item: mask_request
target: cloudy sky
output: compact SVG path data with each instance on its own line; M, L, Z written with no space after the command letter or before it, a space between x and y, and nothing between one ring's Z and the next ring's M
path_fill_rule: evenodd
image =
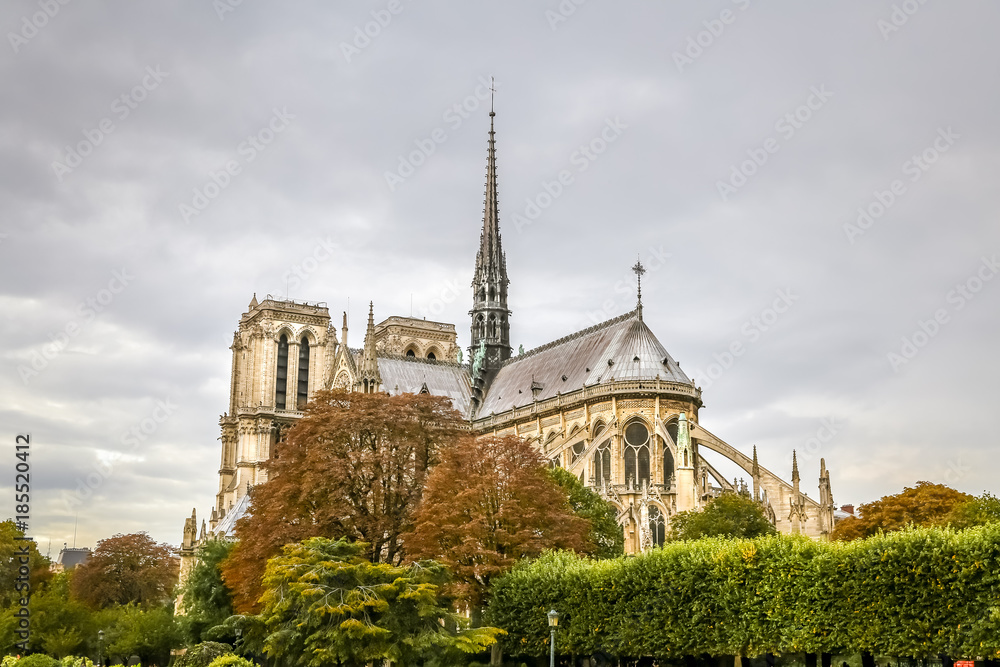
M842 2L492 2L267 3L249 0L151 3L8 0L0 9L0 304L0 405L7 458L0 496L12 499L15 435L31 433L31 534L55 553L64 541L84 546L119 532L143 531L175 544L193 506L204 517L217 489L219 415L227 408L232 334L253 293L327 302L335 317L350 304L353 345L361 345L365 303L374 300L377 318L412 314L457 324L461 345L468 346L469 285L481 226L490 75L495 77L501 217L511 283L512 343L531 348L634 307L629 268L639 256L649 269L643 283L645 320L705 392L701 424L745 452L756 442L763 465L787 477L792 448L799 450L805 488L814 498L820 457L827 459L837 504L866 502L921 480L942 481L969 493L1000 492L996 477L1000 272L998 87L1000 9L994 3Z

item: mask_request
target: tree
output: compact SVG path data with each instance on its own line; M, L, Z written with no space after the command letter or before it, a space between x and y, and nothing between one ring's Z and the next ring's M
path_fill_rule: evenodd
M971 495L963 493L944 485L919 480L914 488L907 487L899 494L885 496L878 500L859 506L860 517L849 517L838 522L831 534L832 539L846 541L867 537L883 532L899 530L911 524L928 527L946 525L953 510L960 504L975 499Z
M233 613L232 594L222 579L221 564L232 552L235 543L221 539L212 539L199 546L197 553L197 562L188 574L181 591L184 616L182 622L189 642L197 644L205 639L204 633L212 628L220 625Z
M617 509L592 490L585 487L577 477L563 468L557 467L549 469L549 473L567 495L570 508L577 516L590 522L591 528L589 539L594 544L593 556L601 559L618 557L624 553L624 537L622 529L617 520Z
M750 538L777 533L774 526L769 522L756 502L751 499L736 493L725 493L709 502L703 509L680 512L672 517L670 539L675 540L692 540L708 537L728 536L743 538Z
M456 664L456 654L481 652L491 645L502 631L492 628L467 629L465 619L449 611L438 598L440 584L447 580L447 572L439 565L432 563L413 564L407 567L369 561L367 545L317 537L285 547L283 555L270 559L265 573L262 618L267 628L266 651L277 662L305 667L360 666L383 660L403 665L425 664L426 659L444 665Z
M105 655L116 657L121 664L127 664L129 657L135 655L139 657L143 666L151 664L166 665L169 659L170 650L182 643L182 633L173 616L171 609L165 607L143 608L132 604L106 609L98 614L98 622L105 631L106 641Z
M520 559L537 556L547 549L569 549L585 553L594 547L589 541L590 523L572 512L565 494L546 472L544 460L532 445L515 436L495 436L476 439L467 437L442 454L442 461L430 474L422 503L416 514L414 530L405 536L408 554L412 559L430 559L441 562L455 574L455 582L448 587L451 592L469 604L475 614L483 606L492 579L506 572Z
M61 658L86 652L97 630L93 613L86 605L70 596L70 583L72 572L65 572L56 575L47 587L42 591L33 595L30 601L31 623L31 647L35 650L42 650L51 655Z
M236 523L237 547L223 565L223 578L234 594L234 607L242 613L257 610L266 559L278 554L282 546L316 536L343 537L368 544L366 555L370 561L398 564L403 560L402 534L410 528L413 510L421 496L428 468L436 461L439 450L459 437L464 423L447 398L407 394L394 396L338 391L319 392L265 466L269 481L252 489L248 515Z
M161 604L171 599L178 577L178 561L171 546L157 543L144 532L125 535L121 534L99 541L93 553L87 561L75 568L71 582L71 591L76 598L95 608L129 604L150 605Z
M28 570L28 581L32 591L37 591L52 577L49 560L38 552L37 545L33 540L26 539L23 531L18 529L12 520L0 521L0 608L7 608L19 601L25 590L19 590L24 584L23 572L20 568L26 566ZM25 557L29 560L26 565L21 559Z
M957 504L947 518L947 523L958 530L990 523L1000 522L1000 499L988 493L984 493L983 495L961 503Z

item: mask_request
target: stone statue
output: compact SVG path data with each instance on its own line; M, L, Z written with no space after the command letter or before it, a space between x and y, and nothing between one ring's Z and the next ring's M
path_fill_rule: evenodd
M463 360L463 354L461 349L457 350L457 360L458 364L462 364Z
M472 367L472 374L473 378L478 376L484 362L486 353L485 346L485 339L481 339L480 344L474 356Z

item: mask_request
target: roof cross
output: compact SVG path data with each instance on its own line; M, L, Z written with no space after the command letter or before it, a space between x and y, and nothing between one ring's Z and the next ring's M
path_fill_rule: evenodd
M637 262L631 269L637 276L637 311L639 319L642 319L641 285L641 277L646 271L646 270L637 256Z

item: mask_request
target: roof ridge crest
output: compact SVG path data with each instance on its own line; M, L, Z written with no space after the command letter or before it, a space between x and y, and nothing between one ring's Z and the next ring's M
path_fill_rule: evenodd
M638 310L634 310L563 337L527 351L524 354L512 357L507 360L502 364L501 368L534 355L595 332L626 320L635 316Z

